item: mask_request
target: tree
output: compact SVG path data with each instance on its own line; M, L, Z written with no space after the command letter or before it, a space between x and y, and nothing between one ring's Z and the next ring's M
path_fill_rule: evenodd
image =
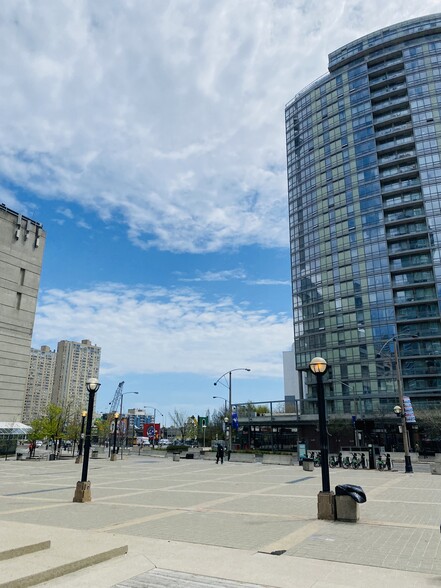
M56 451L56 447L57 441L61 441L65 424L65 415L62 407L50 403L47 408L46 413L43 417L42 421L45 434L45 437L51 439L53 442L54 454Z
M431 409L414 409L415 417L419 428L426 438L432 441L439 440L441 439L441 408L433 408Z
M169 413L169 416L173 424L176 428L180 430L181 436L185 441L188 424L189 416L183 412L178 410L179 409L174 409L174 411Z
M97 430L98 440L99 444L104 443L110 436L110 429L113 418L112 414L109 414L106 420L100 419L95 419L95 425Z

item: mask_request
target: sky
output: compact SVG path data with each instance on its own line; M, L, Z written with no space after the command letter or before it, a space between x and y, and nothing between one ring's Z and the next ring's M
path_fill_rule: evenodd
M284 397L282 354L293 342L284 125L284 106L308 84L327 72L328 54L354 39L391 24L440 10L438 0L380 1L326 0L17 0L2 3L0 22L0 203L43 224L47 237L32 345L56 347L58 340L89 340L103 348L97 409L106 412L120 381L124 381L124 399L124 408L155 407L167 425L172 411L201 415L222 407L229 388L212 384L230 369L247 368L233 373L232 403L280 400Z

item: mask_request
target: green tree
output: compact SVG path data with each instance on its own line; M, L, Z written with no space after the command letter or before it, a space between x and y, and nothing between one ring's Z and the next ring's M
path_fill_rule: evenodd
M108 439L110 435L110 431L111 423L113 419L113 415L109 414L106 420L100 419L100 418L95 420L95 425L97 433L98 439L98 444L102 444Z

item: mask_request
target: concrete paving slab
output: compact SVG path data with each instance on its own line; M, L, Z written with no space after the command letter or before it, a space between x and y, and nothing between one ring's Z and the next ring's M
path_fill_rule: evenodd
M22 462L0 462L0 527L21 526L25 534L28 523L49 532L51 542L62 542L67 534L86 533L104 540L108 537L128 545L130 552L125 556L44 584L48 586L107 588L129 580L144 586L145 574L165 580L169 573L170 586L177 586L172 574L189 574L191 581L223 586L226 580L276 588L369 587L380 582L388 588L400 587L433 586L441 575L439 555L441 510L441 477L430 474L349 470L331 471L331 486L342 483L360 484L367 492L368 502L360 507L360 523L317 521L316 502L321 483L320 469L305 473L300 466L279 466L226 462L221 466L202 460L155 460L133 454L123 460L110 462L103 458L88 471L92 486L92 503L74 505L72 498L81 467L68 461L34 463L23 466Z

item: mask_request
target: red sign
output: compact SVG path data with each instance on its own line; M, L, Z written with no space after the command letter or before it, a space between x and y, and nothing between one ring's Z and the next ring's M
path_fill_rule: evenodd
M159 439L160 433L160 423L145 423L143 426L143 436L148 438L151 439L156 438L154 439Z

